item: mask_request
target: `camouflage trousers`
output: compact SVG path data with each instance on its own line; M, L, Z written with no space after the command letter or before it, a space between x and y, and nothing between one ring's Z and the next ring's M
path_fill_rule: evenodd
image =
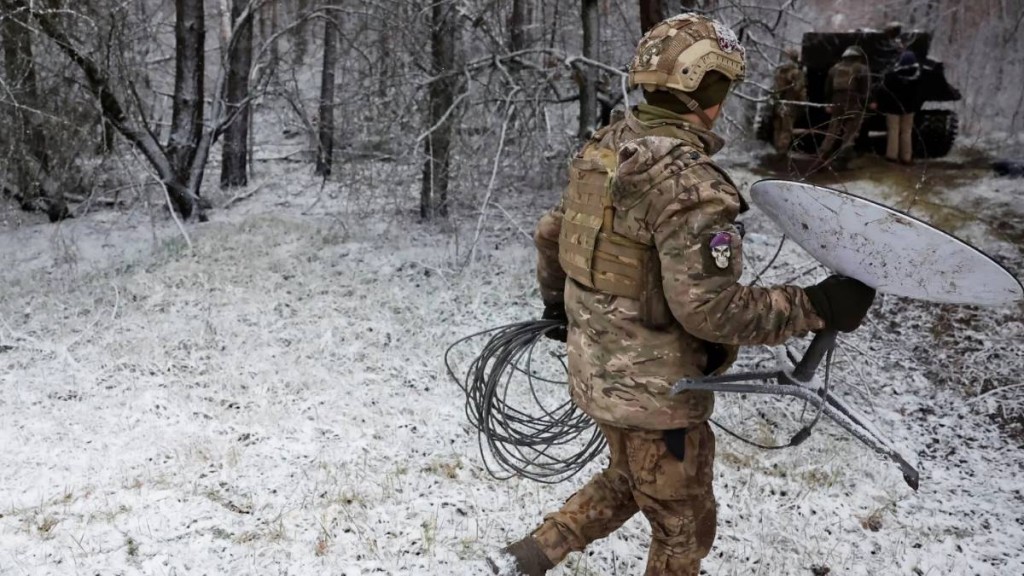
M780 154L784 154L788 152L792 144L795 117L798 111L793 105L783 104L776 104L773 116L773 142L776 152Z
M833 104L833 113L828 125L827 134L819 151L819 156L823 159L827 159L832 153L837 144L839 144L838 154L842 155L851 151L860 132L864 117L864 105L857 103L849 105Z
M709 553L716 534L716 505L712 486L715 439L710 426L705 422L678 433L668 433L664 431L630 430L602 425L601 429L608 442L610 453L610 465L568 499L561 509L549 515L533 535L551 561L557 565L572 551L580 551L591 542L609 535L639 511L650 521L652 535L645 576L698 576L701 560Z

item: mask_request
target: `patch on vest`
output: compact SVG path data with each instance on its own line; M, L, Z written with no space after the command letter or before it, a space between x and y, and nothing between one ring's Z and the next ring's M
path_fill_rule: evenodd
M732 233L722 231L714 234L709 242L710 256L714 266L720 270L726 270L730 267L732 254L731 246L732 240Z

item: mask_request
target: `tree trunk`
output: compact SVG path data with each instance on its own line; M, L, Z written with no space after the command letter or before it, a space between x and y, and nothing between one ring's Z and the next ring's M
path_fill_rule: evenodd
M331 12L324 26L324 50L322 66L321 87L319 110L319 129L317 161L315 171L317 175L326 177L330 175L332 170L334 139L334 108L335 72L337 59L338 27L335 20L341 13ZM333 0L334 5L340 0Z
M596 128L597 122L597 72L592 66L582 65L577 68L576 72L579 78L580 94L579 122L578 137L587 140ZM600 41L600 25L599 0L582 0L581 16L583 31L583 44L582 51L585 58L598 60L598 49Z
M427 157L423 167L420 210L421 218L430 219L436 211L444 217L449 212L447 207L453 116L449 111L454 106L457 81L452 75L432 81L429 88L429 107L427 125L432 131L424 140L424 152ZM431 10L431 73L436 77L454 70L456 30L450 4L434 1Z
M516 52L525 49L529 42L528 36L526 28L529 23L529 0L512 0L511 13L509 23L509 52Z
M641 33L644 34L667 17L667 12L664 0L640 0L639 4L640 12ZM686 5L685 0L681 4Z
M293 44L294 52L292 61L294 65L298 66L304 63L308 49L308 34L311 33L309 23L305 18L309 11L310 0L297 0L297 7L295 17L297 22L292 31Z
M277 32L279 29L279 17L278 0L269 0L270 10L270 30L271 36L276 37ZM272 43L270 49L270 55L271 65L275 67L279 59L279 46L276 39Z
M203 0L175 0L176 10L175 35L175 79L170 136L166 148L168 158L179 182L187 183L195 159L197 146L202 133L204 110L204 56L205 24ZM191 207L177 206L184 216L191 211Z
M29 12L38 23L38 30L53 41L57 46L85 75L86 87L99 103L104 117L125 139L138 149L151 165L169 194L176 209L186 218L192 215L198 205L197 198L190 192L185 179L174 168L167 153L150 130L129 118L114 91L107 71L78 49L54 19L54 11L44 9L34 10L27 0L4 0L12 3L15 8Z
M249 94L248 81L252 57L252 19L248 19L239 26L233 38L226 38L224 49L230 47L227 63L227 93L225 110L231 120L225 131L222 152L222 163L220 184L222 188L245 186L247 182L247 163L249 116L252 110L247 101ZM248 0L232 0L231 15L231 22L236 24L248 4Z
M6 97L12 100L10 123L8 129L13 137L11 145L18 147L9 154L11 168L15 174L14 180L22 207L29 210L43 210L50 213L51 221L60 220L68 214L63 195L63 187L51 177L52 162L48 151L46 134L37 116L41 102L36 75L29 21L29 12L10 0L1 0L0 5L4 13L0 23L5 73L4 91Z

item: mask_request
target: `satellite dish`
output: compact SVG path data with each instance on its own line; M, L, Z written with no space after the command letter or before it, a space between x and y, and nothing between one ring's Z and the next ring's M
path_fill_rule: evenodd
M1024 299L1024 287L1008 270L971 245L922 221L881 204L845 192L806 183L780 180L763 180L753 184L750 191L753 202L763 211L792 239L820 262L837 273L860 280L880 292L921 300L940 303L995 306L1011 304Z

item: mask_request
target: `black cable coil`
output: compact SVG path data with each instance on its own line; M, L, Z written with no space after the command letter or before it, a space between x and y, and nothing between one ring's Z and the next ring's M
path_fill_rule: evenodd
M475 333L458 340L446 350L444 359L449 376L462 388L466 398L465 410L470 424L477 429L481 455L488 472L495 478L506 479L518 476L549 484L555 484L572 477L603 452L605 441L595 423L573 403L568 394L564 354L552 354L562 366L562 374L558 377L540 376L537 371L535 351L548 331L565 326L564 322L552 320L537 320L510 324ZM455 348L474 339L489 336L484 346L465 371L464 380L460 380L453 368L450 356ZM542 388L555 387L558 400L546 402L559 404L551 410L545 406L545 392ZM521 406L524 400L533 406Z

